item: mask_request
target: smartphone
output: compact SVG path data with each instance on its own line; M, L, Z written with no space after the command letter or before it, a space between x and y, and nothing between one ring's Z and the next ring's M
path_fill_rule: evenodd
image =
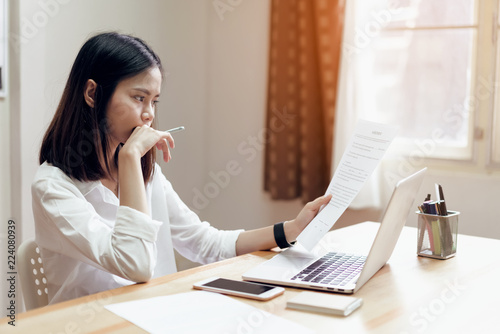
M256 283L213 277L214 278L207 279L194 284L193 288L198 289L242 297L259 300L269 300L284 293L285 289L281 287L278 287Z

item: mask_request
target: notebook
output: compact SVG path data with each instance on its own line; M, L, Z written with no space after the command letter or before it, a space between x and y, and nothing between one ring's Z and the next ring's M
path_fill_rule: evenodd
M360 254L351 254L340 252L331 252L316 256L302 248L294 246L251 269L241 276L244 280L295 287L351 294L355 292L362 286L380 269L387 263L393 251L410 211L416 195L422 182L426 169L425 168L398 182L395 188L384 213L381 223L368 255Z

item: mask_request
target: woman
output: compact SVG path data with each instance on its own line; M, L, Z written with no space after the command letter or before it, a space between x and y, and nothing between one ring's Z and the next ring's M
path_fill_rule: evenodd
M199 219L179 198L155 161L155 147L162 152L165 163L171 158L169 149L175 147L171 134L154 129L154 119L162 81L162 66L159 58L141 39L117 33L103 33L89 39L82 47L73 65L59 105L43 140L39 158L40 166L33 181L32 188L36 235L49 285L49 301L53 303L162 276L176 271L173 248L192 261L207 263L257 250L288 246L317 213L321 205L328 203L331 197L321 197L307 204L294 220L255 230L220 231Z

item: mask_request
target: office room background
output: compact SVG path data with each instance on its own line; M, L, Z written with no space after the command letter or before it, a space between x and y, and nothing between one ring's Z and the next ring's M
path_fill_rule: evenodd
M303 204L302 199L275 200L263 189L266 118L272 10L270 0L21 0L7 2L7 56L3 61L5 95L0 99L0 192L2 273L6 273L8 220L15 222L17 247L23 240L34 237L30 184L38 165L38 151L43 134L55 110L72 63L82 43L95 32L113 30L135 35L146 40L161 57L166 73L157 119L160 130L184 125L187 130L174 135L176 143L172 161L162 167L182 199L205 220L222 229L257 228L295 217ZM494 211L500 197L500 143L498 139L500 107L495 104L498 93L497 64L498 0L441 1L434 7L427 1L354 1L338 2L345 7L340 67L338 73L330 164L333 171L358 117L380 122L399 123L401 133L372 180L337 224L341 226L379 218L392 187L397 180L427 165L429 170L420 193L416 194L415 207L439 183L443 186L449 210L460 211L459 233L500 239L500 225ZM411 213L406 225L416 226L416 216ZM179 270L194 265L179 259ZM6 293L1 293L1 306L6 304ZM314 1L319 6L337 1ZM5 291L5 280L1 280L1 291ZM427 11L435 14L422 16Z

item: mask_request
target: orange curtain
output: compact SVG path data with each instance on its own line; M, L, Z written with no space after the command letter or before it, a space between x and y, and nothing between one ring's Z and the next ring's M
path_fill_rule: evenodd
M325 193L330 180L331 163L335 109L345 5L344 0L271 0L271 17L267 112L266 120L267 134L265 157L264 187L271 195L272 199L292 199L300 197L305 203Z

